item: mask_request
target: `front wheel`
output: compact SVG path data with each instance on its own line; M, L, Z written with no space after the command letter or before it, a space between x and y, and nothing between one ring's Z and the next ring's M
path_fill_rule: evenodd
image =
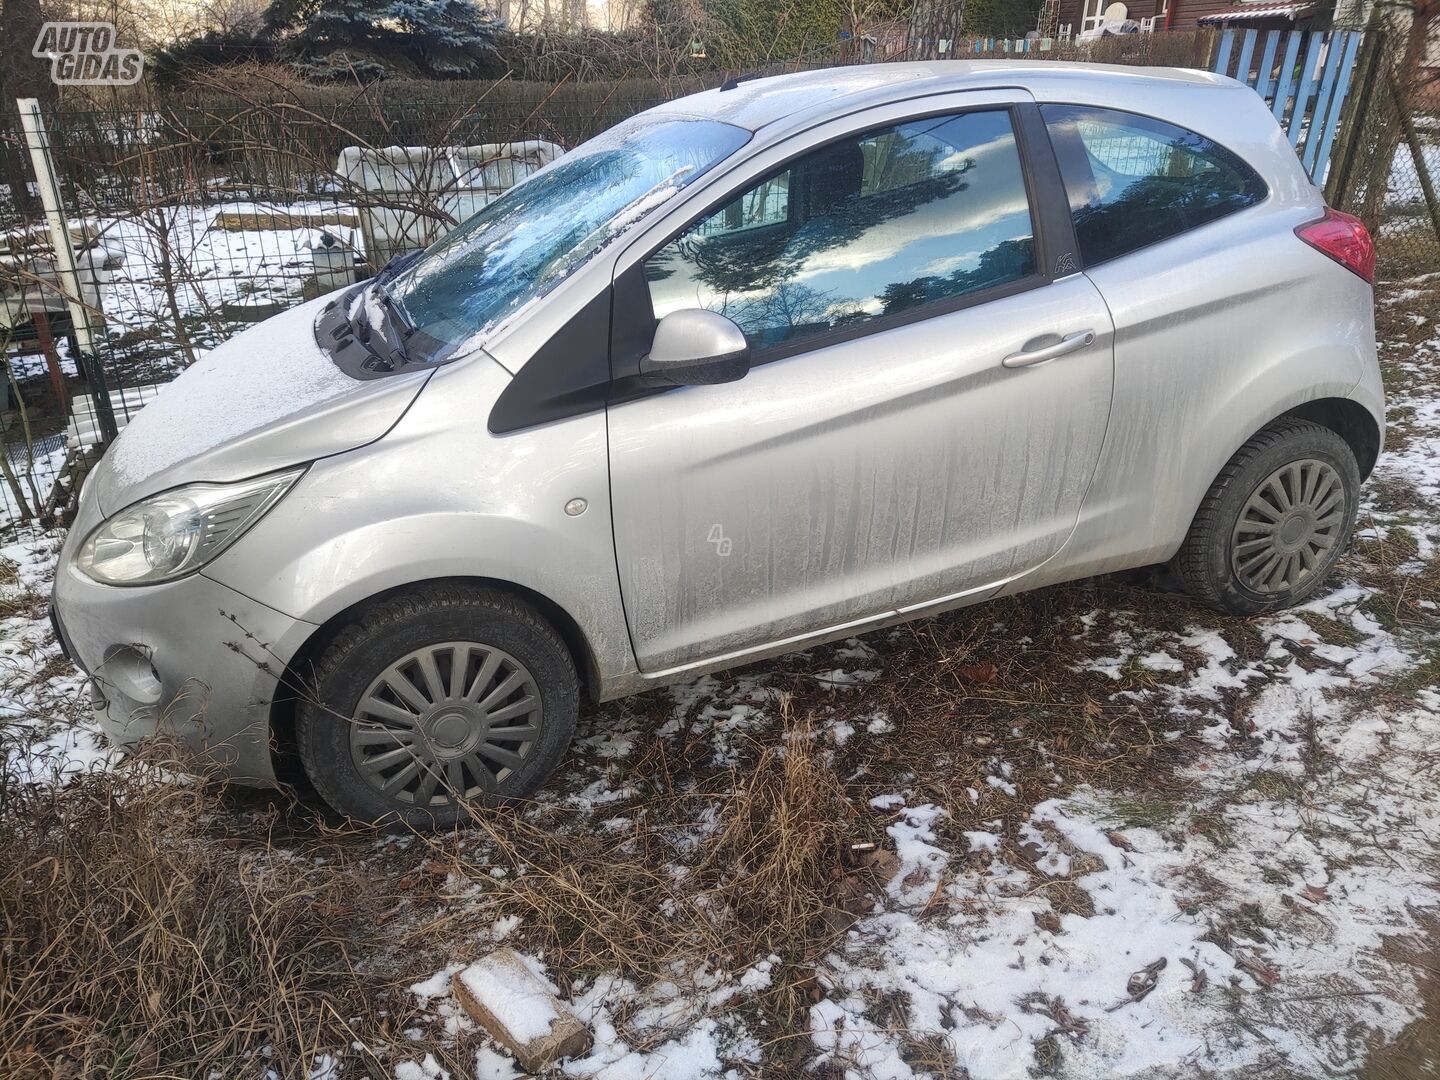
M1356 516L1361 477L1351 447L1333 431L1307 420L1283 419L1261 430L1234 455L1211 487L1172 566L1189 594L1215 608L1238 614L1257 614L1297 604L1313 594L1321 585L1348 542Z
M317 792L338 812L362 821L420 828L444 827L466 820L474 809L529 795L546 779L565 751L575 727L579 696L578 679L569 649L534 609L503 593L464 586L432 587L375 604L335 637L316 664L314 684L299 711L297 733L301 759Z

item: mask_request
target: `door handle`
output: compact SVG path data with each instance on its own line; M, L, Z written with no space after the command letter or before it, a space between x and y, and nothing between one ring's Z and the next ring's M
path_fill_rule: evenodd
M1050 344L1031 349L1025 349L1007 356L1002 361L1002 366L1009 368L1021 368L1041 364L1087 347L1095 341L1096 336L1094 330L1084 330L1067 335Z

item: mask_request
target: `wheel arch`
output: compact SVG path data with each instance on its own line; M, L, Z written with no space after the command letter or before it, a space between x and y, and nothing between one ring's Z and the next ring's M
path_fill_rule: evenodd
M1187 521L1186 536L1212 485L1236 454L1260 433L1280 421L1287 419L1301 419L1315 423L1332 431L1341 437L1354 453L1362 482L1369 476L1375 465L1382 444L1380 427L1374 415L1360 402L1347 398L1331 396L1308 400L1270 417L1243 437L1231 450L1220 467L1200 494ZM1174 553L1184 541L1183 535L1169 554Z
M1308 401L1277 416L1275 420L1287 418L1303 419L1316 423L1333 431L1347 442L1355 456L1362 482L1371 474L1380 453L1382 432L1376 419L1363 405L1353 399L1336 397L1327 397ZM1265 426L1275 422L1271 419Z
M391 587L357 601L329 618L312 632L286 664L270 706L269 719L272 753L277 776L287 779L298 778L298 761L295 756L295 719L300 693L310 680L315 660L342 629L357 619L365 609L383 601L428 587L443 586L488 589L507 594L532 606L551 625L567 647L581 679L583 692L593 701L598 698L601 678L594 650L576 620L559 604L535 590L513 582L480 576L453 576L418 580Z

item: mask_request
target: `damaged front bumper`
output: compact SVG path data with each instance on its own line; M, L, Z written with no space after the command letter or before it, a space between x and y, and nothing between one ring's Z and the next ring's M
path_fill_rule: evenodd
M260 785L274 784L270 725L271 705L288 662L316 627L266 607L199 573L166 584L117 588L96 583L80 573L69 556L78 543L73 533L57 568L51 610L58 637L68 656L89 676L92 702L100 727L112 743L127 748L158 734L175 738L199 759L196 764L238 782Z

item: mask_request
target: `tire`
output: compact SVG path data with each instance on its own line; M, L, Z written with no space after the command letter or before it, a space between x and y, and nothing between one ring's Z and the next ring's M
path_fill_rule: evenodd
M572 656L559 635L535 610L510 595L473 586L429 587L372 605L331 640L316 663L312 693L300 708L297 720L298 751L308 776L320 796L338 812L356 820L398 828L442 828L466 821L476 809L522 798L538 788L558 764L573 735L579 703L579 682Z
M1300 419L1281 419L1258 432L1233 456L1211 486L1171 567L1187 592L1210 607L1235 614L1254 615L1298 604L1318 590L1350 539L1357 511L1360 477L1354 454L1344 439L1328 428Z

